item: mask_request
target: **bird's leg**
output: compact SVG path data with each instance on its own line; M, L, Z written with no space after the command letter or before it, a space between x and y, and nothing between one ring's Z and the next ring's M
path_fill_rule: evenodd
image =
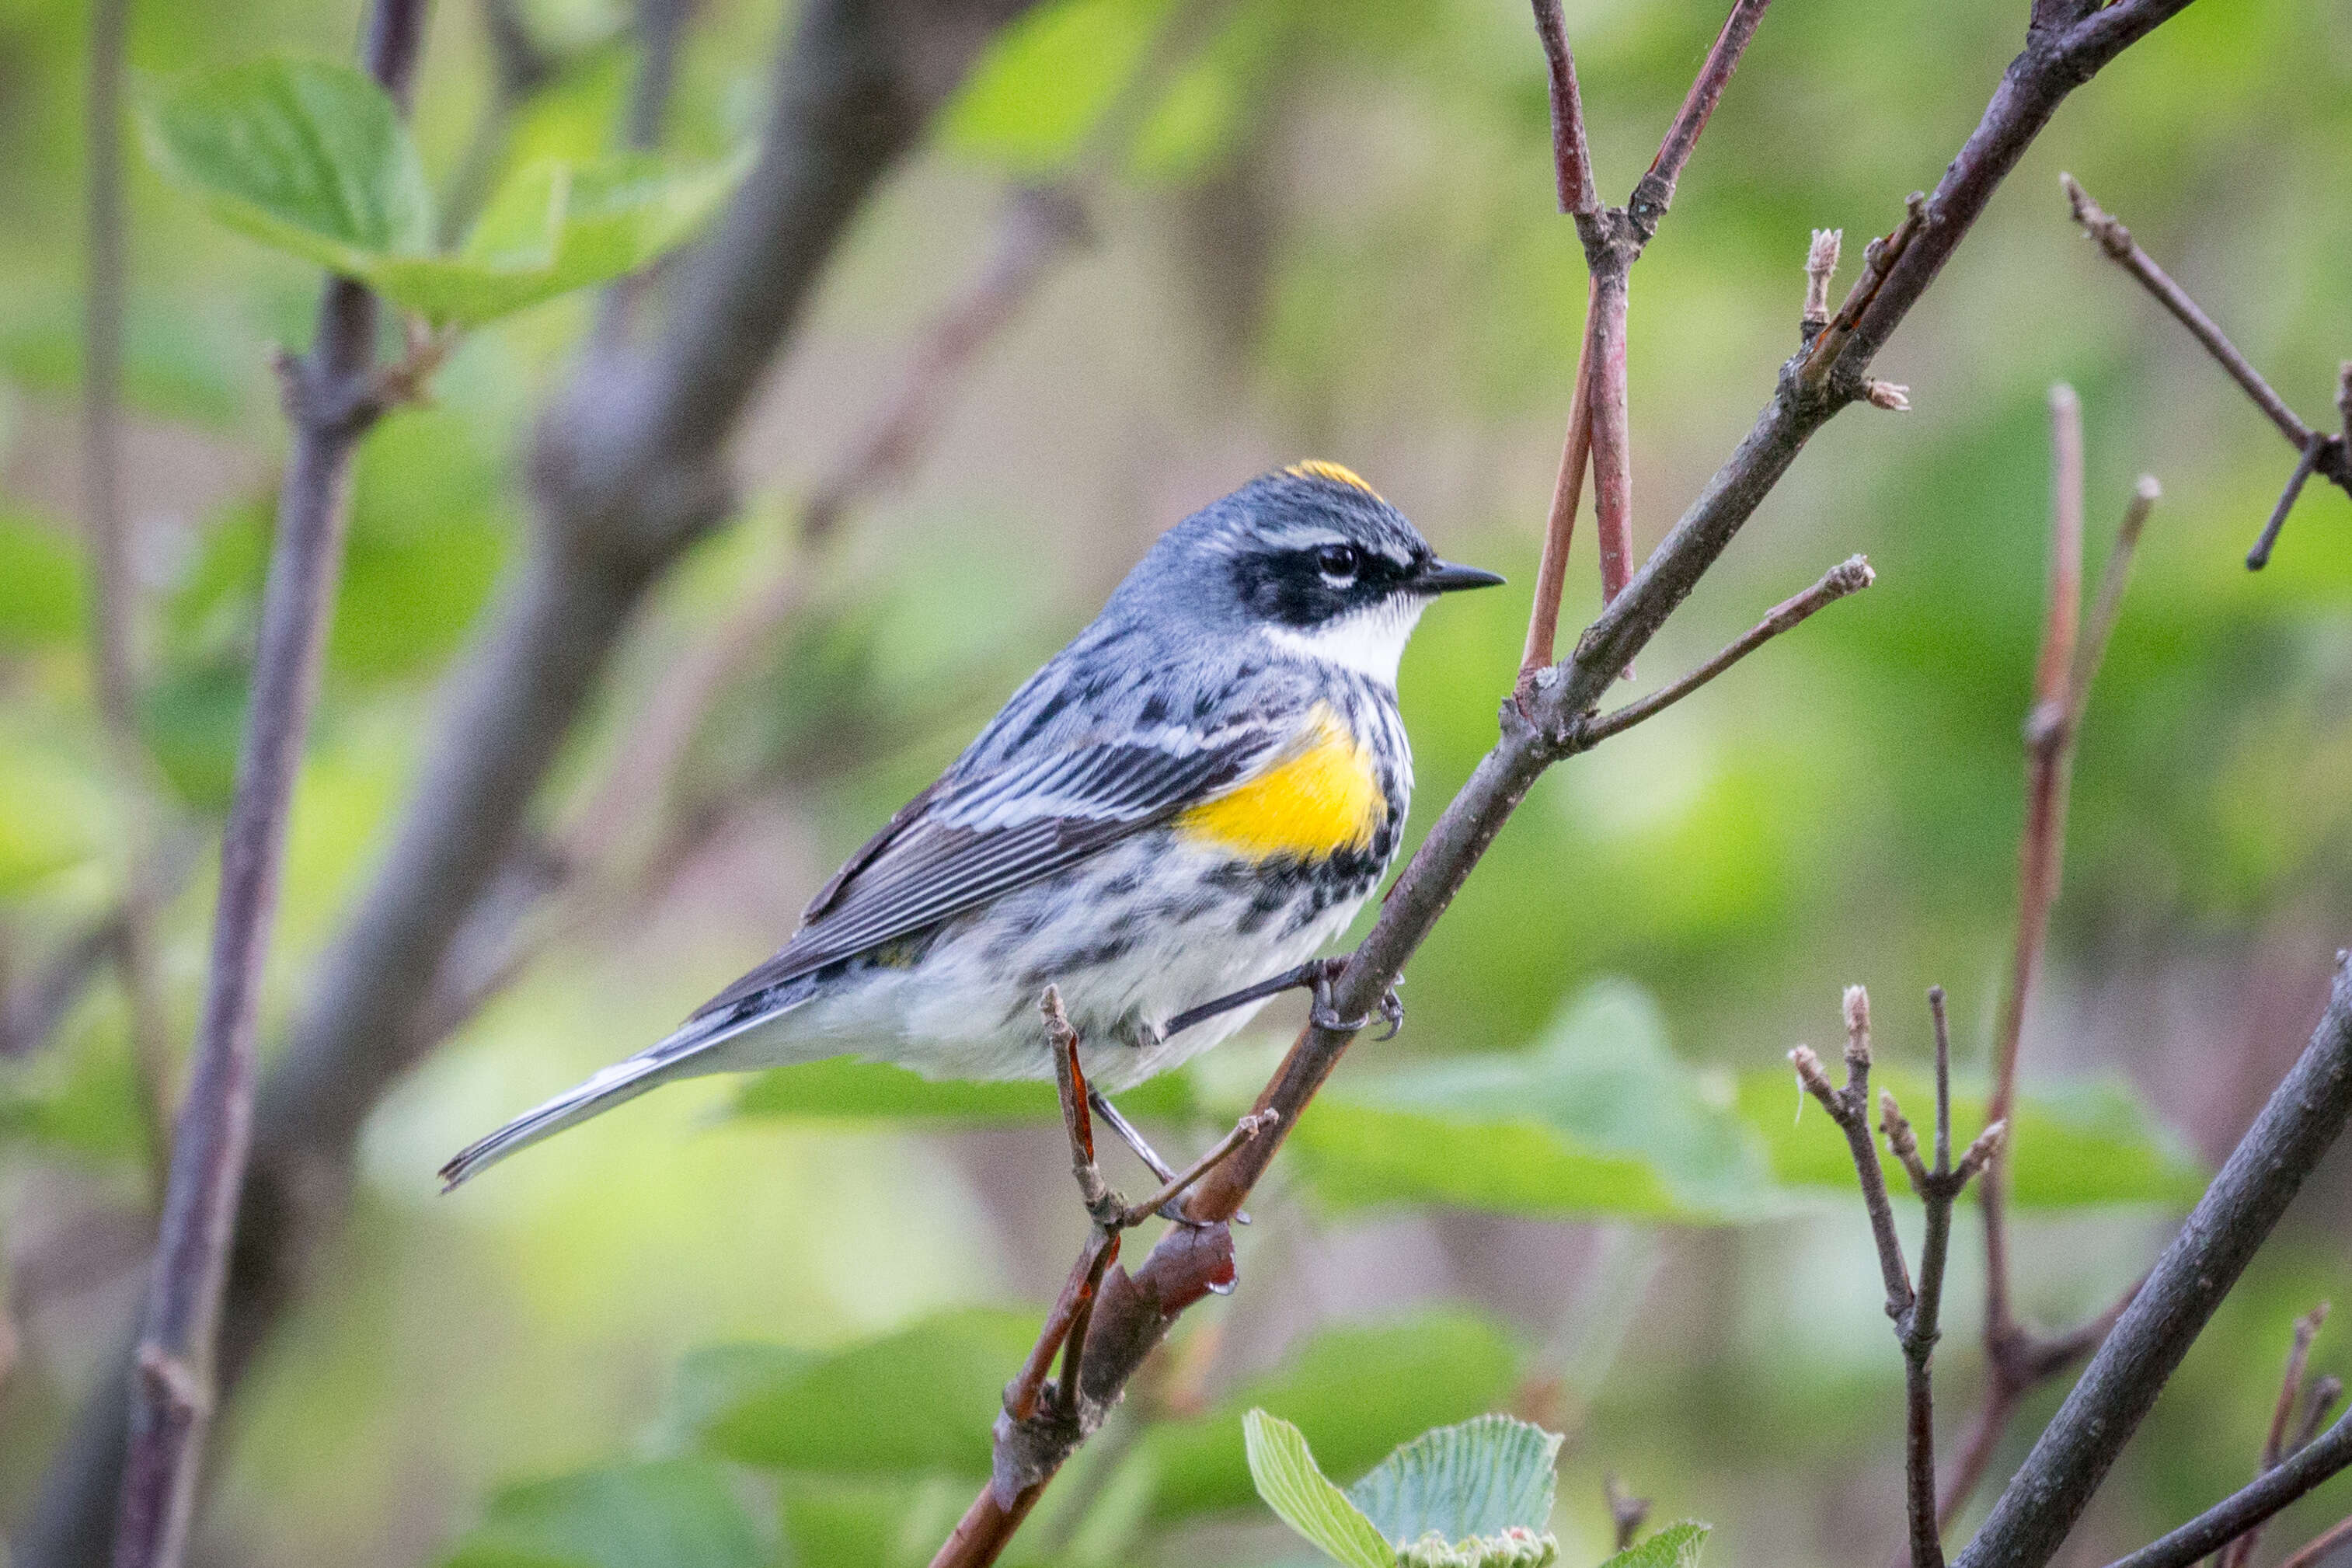
M1108 1125L1164 1185L1176 1182L1178 1173L1099 1089L1088 1086L1088 1103L1097 1116ZM1182 1199L1181 1195L1160 1206L1160 1217L1180 1224L1193 1224L1182 1212ZM1233 1216L1234 1223L1245 1225L1252 1223L1246 1212L1238 1212Z
M1162 1184L1174 1180L1176 1171L1160 1155L1141 1134L1113 1105L1100 1089L1089 1086L1087 1092L1088 1101L1096 1115L1108 1124Z
M1187 1010L1170 1019L1162 1033L1169 1037L1211 1017L1290 989L1307 987L1314 995L1309 1016L1318 1026L1339 1032L1358 1032L1370 1024L1370 1016L1351 1021L1339 1018L1332 1006L1331 987L1348 962L1342 957L1312 960L1283 973ZM1392 986L1384 993L1377 1012L1390 1026L1381 1040L1392 1039L1402 1027L1405 1011Z

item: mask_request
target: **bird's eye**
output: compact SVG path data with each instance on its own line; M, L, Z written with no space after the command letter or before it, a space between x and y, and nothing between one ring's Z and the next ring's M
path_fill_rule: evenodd
M1353 546L1343 544L1330 544L1319 548L1316 553L1317 565L1323 577L1334 586L1346 586L1351 584L1359 574L1360 560L1360 553Z

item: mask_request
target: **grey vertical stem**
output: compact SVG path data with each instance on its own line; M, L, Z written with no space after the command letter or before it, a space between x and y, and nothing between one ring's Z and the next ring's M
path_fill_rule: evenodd
M288 818L316 689L347 524L352 453L380 411L373 361L377 302L360 284L336 277L326 283L310 353L280 365L294 443L284 476L235 791L225 833L207 994L199 1023L194 1073L175 1131L169 1181L131 1386L129 1439L112 1559L117 1568L176 1568L184 1554L213 1399L215 1339L252 1126L258 1000L282 874ZM371 11L362 49L369 68L395 99L405 100L424 24L425 0L383 0Z

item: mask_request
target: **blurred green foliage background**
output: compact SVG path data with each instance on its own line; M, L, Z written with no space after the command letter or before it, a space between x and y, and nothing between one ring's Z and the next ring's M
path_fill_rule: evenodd
M1568 1430L1559 1533L1586 1560L1605 1554L1600 1476L1716 1524L1715 1561L1876 1563L1899 1539L1899 1358L1888 1334L1850 1174L1826 1121L1796 1110L1790 1046L1833 1043L1839 985L1865 982L1898 1088L1925 1082L1925 987L1950 989L1964 1070L1982 1060L2013 913L2020 730L2042 609L2048 461L2044 396L2062 377L2086 406L2095 552L2133 477L2162 481L2136 584L2091 704L2051 971L2026 1026L2032 1109L2019 1134L2022 1306L2050 1326L2094 1312L2142 1267L2300 1046L2352 924L2352 531L2342 495L2307 493L2273 565L2240 565L2292 455L2219 371L2074 232L2056 174L2069 169L2137 233L2315 425L2352 349L2352 11L2342 0L2205 0L2126 56L2065 107L1879 363L1916 410L1832 423L1643 661L1652 684L1708 654L1830 563L1866 552L1878 582L1672 712L1538 785L1411 969L1407 1031L1361 1046L1254 1203L1242 1286L1189 1316L1172 1347L1024 1535L1026 1562L1287 1563L1300 1546L1253 1503L1239 1415L1255 1404L1299 1423L1337 1479L1430 1424L1510 1407ZM1543 69L1517 0L1056 0L1010 35L864 217L737 448L744 515L700 549L659 596L547 805L551 823L592 797L640 736L665 676L780 578L799 599L687 748L678 776L609 836L587 894L549 942L373 1121L353 1219L224 1432L207 1563L897 1565L925 1561L982 1473L996 1395L1082 1234L1049 1100L919 1093L854 1070L667 1090L438 1198L431 1172L455 1148L661 1032L763 954L840 859L1093 611L1167 525L1264 468L1315 454L1362 471L1451 555L1510 573L1514 586L1446 605L1425 622L1402 679L1423 826L1494 735L1514 668L1575 359L1583 271L1568 222L1554 212ZM1843 227L1850 258L1933 180L1973 122L2023 27L2023 0L1783 0L1767 17L1632 292L1635 532L1645 548L1744 432L1793 345L1810 227ZM87 667L73 402L79 386L84 6L0 0L0 975L21 1018L37 981L116 904L133 810L109 760ZM303 341L316 276L212 224L133 156L126 478L142 597L143 735L174 797L163 970L183 1045L202 994L214 829L227 795L283 436L266 347ZM441 679L527 526L520 456L533 412L569 372L593 300L573 298L474 333L361 456L348 557L271 969L270 1025L284 1018L380 852ZM26 1507L43 1461L132 1307L147 1225L149 1163L120 990L102 973L37 1047L0 1061L0 1521ZM2257 1453L2289 1321L2344 1285L2352 1195L2339 1158L2223 1310L2061 1561L2093 1563L2238 1484ZM1010 195L1024 184L1077 179L1092 236L956 387L933 451L821 550L793 544L799 515L981 265ZM1576 0L1569 8L1604 193L1622 197L1721 21L1688 0ZM520 109L499 156L591 158L613 146L635 67L619 0L540 0L523 8L561 71ZM278 51L347 58L357 12L349 0L133 5L131 59L142 90L195 67ZM671 143L695 158L737 149L758 124L779 28L772 5L708 0L685 40ZM416 135L445 187L477 135L492 74L480 14L442 0L420 78ZM1245 1104L1296 1010L1140 1100L1181 1143ZM1949 1421L1974 1406L1977 1247L1964 1214L1939 1364ZM2347 1506L2323 1492L2272 1533L2281 1552ZM1588 523L1571 571L1570 616L1594 599ZM1144 112L1105 153L1099 133L1134 86Z

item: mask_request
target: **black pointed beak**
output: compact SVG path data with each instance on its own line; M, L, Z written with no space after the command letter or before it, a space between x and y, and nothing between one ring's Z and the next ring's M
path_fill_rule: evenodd
M1432 595L1505 584L1506 580L1503 576L1486 570L1432 558L1413 578L1412 586L1418 591Z

